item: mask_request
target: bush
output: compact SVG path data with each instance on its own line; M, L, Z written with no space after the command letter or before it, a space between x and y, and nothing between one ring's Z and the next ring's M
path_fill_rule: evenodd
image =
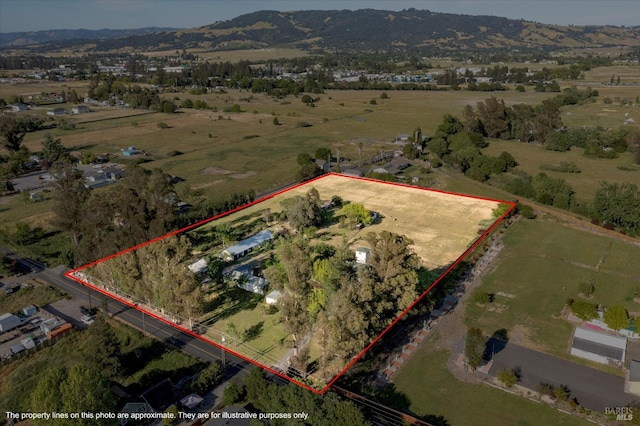
M184 153L178 150L174 150L167 153L168 158L169 157L178 156L183 154Z
M161 129L166 129L170 127L164 122L159 122L158 124L157 122L157 127Z
M313 125L305 121L300 121L296 123L296 127L299 128L311 127Z
M597 305L592 303L587 302L580 300L574 300L570 307L573 314L577 317L584 321L587 321L598 318L598 312Z
M477 292L474 296L474 300L476 303L483 304L491 303L491 296L486 292Z
M518 377L513 369L504 369L499 371L496 376L498 379L505 387L510 388L514 386L518 381Z
M382 92L380 96L380 99L387 99L389 98L387 93L386 92Z
M525 92L525 87L523 85L519 85L517 86L516 86L515 90L519 92Z
M377 103L376 99L371 99L369 102L370 105L376 105Z
M580 293L584 294L586 296L591 296L595 291L595 286L591 283L585 282L581 282L578 287Z
M235 113L243 112L242 111L240 105L236 104L234 104L230 106L224 108L224 112Z

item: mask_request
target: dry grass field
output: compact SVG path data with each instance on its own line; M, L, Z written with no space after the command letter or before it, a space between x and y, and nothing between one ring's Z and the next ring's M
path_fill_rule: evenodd
M311 188L317 189L322 200L329 200L336 195L349 202L363 204L367 209L380 213L383 218L380 223L369 226L358 232L350 231L346 235L354 246L360 244L359 240L368 232L379 232L384 230L408 236L414 241L413 248L428 268L441 268L449 265L461 255L478 236L477 231L493 218L491 210L498 206L498 202L450 194L417 188L352 178L341 175L331 174L305 184L238 212L209 223L204 226L216 226L222 223L232 222L243 216L270 208L272 213L282 210L280 203L284 199L304 194ZM334 233L338 231L337 226L330 230Z

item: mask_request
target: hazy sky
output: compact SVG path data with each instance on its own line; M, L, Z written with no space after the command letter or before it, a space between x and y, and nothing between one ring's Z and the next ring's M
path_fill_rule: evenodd
M355 9L370 8L398 11L407 8L426 9L436 12L501 16L553 24L596 25L640 25L640 1L636 0L441 0L437 1L419 0L0 0L0 32L11 32L56 29L67 29L136 28L152 26L186 28L206 25L219 20L227 20L249 12L267 9L285 11L309 9Z

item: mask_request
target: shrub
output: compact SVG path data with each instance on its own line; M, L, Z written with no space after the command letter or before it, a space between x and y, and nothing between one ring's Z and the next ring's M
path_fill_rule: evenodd
M313 125L305 121L300 121L296 123L296 127L299 128L311 127Z
M369 104L374 105L378 104L377 103L376 99L371 99L369 102Z
M166 129L170 127L164 122L158 122L157 125L157 127L161 129Z
M516 86L515 90L519 92L525 92L525 87L523 85L519 85L517 86Z
M580 293L584 294L586 296L591 296L595 291L595 287L592 283L586 282L581 282L578 287Z
M475 296L474 294L474 299L476 303L484 304L491 303L491 296L486 292L476 292Z
M508 388L512 387L517 383L518 379L516 374L513 369L504 369L499 371L496 376L501 383Z
M168 158L169 157L178 156L183 154L184 153L178 150L174 150L167 153Z
M597 305L585 301L579 300L574 300L570 307L573 314L577 317L584 321L587 321L598 318L598 312Z

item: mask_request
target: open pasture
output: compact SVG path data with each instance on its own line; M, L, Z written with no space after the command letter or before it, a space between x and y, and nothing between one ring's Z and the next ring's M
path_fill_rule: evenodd
M494 302L481 306L472 302L466 308L466 325L479 327L489 335L502 328L508 329L511 342L568 358L567 349L572 329L571 324L558 317L569 298L578 298L580 283L595 280L595 292L589 302L605 305L622 304L630 312L640 312L640 304L633 301L635 291L640 285L640 264L632 260L640 258L640 246L608 237L595 235L543 219L534 221L522 220L515 223L503 237L505 248L497 258L492 269L488 271L481 286L476 290L496 295ZM499 291L515 296L511 298L497 295ZM605 257L600 271L596 273L596 266ZM504 305L504 309L493 309L496 304Z

